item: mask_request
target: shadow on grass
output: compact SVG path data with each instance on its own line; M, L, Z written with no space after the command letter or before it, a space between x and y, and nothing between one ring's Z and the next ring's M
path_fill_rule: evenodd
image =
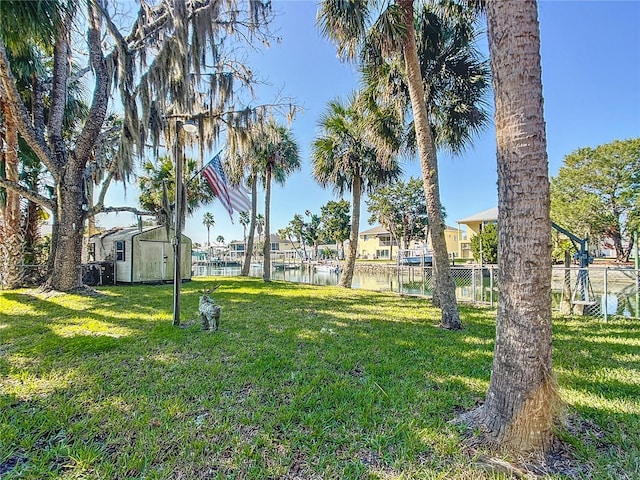
M76 303L12 293L3 294L9 301L23 305L27 314L0 313L3 341L0 371L4 374L0 430L8 440L0 446L0 461L14 478L69 468L78 474L89 470L104 478L151 476L197 478L225 477L256 478L312 477L359 478L371 475L429 478L430 473L448 471L484 475L463 464L458 431L447 423L458 411L472 409L483 397L489 382L495 327L495 312L460 306L465 329L456 333L437 328L439 314L426 300L395 295L238 278L216 278L216 282L192 281L182 286L182 315L187 326L180 329L171 326L172 286L102 287L102 295L76 299ZM607 376L592 377L602 365L593 365L593 358L605 358L613 344L605 342L588 343L583 340L598 324L557 321L556 364L564 370L579 369L580 375L565 374L561 379L561 387L597 393L601 377L608 389L600 404L574 404L581 413L600 422L606 418L620 426L611 434L633 436L639 430L625 431L623 425L632 415L610 402L620 396L629 400L632 409L639 408L631 393L637 379L626 383ZM214 283L222 284L213 296L223 308L220 332L202 332L196 318L199 290ZM620 360L610 359L612 368L623 369L635 352L617 343ZM633 330L618 324L607 326L612 337L620 330L635 340ZM575 355L584 349L589 355Z

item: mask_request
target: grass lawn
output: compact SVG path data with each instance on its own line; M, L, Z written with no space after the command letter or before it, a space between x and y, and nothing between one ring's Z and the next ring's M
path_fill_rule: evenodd
M357 479L361 478L452 479L508 478L481 467L458 427L448 422L459 412L474 407L486 394L491 368L495 311L462 306L463 332L449 332L437 328L438 314L425 300L380 293L274 282L268 285L257 279L215 278L222 286L212 295L223 307L220 332L203 332L196 317L199 290L215 281L194 281L183 285L182 314L185 328L172 328L172 286L99 287L97 295L46 295L30 290L0 292L0 478L181 479L227 478L254 479ZM573 478L640 478L640 322L616 318L607 323L591 318L554 319L555 367L570 422L559 434L573 459ZM547 474L541 478L568 478L562 474Z

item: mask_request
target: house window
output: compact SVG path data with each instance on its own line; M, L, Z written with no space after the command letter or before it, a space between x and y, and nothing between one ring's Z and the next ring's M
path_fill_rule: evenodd
M391 240L390 236L379 237L379 245L382 246L391 246Z
M388 249L380 249L376 250L376 257L379 258L384 258L388 259L390 255L389 256L390 253Z
M125 259L125 241L116 241L115 244L115 251L116 261L124 261Z
M89 262L95 262L95 243L88 243L87 247L88 259Z
M271 243L270 245L271 251L279 251L279 243Z

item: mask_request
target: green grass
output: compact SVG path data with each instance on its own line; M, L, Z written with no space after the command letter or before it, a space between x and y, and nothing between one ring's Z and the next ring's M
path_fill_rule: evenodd
M199 289L214 282L193 281L182 286L182 315L186 328L171 327L172 286L104 287L95 296L43 295L27 289L0 293L0 479L90 478L103 479L299 478L352 479L360 478L451 479L507 478L480 468L463 445L462 431L449 422L458 412L472 408L484 398L490 377L495 312L462 306L464 332L450 332L437 328L438 314L424 299L361 291L273 282L268 285L257 279L224 278L214 297L223 307L220 332L202 332L196 317ZM640 322L620 319L607 323L587 318L555 319L555 365L563 398L568 404L572 427L558 433L574 453L577 478L640 478Z

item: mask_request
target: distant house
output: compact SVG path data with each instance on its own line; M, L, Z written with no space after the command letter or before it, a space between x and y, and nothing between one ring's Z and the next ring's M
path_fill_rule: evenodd
M284 239L276 234L270 234L270 247L272 259L277 260L288 261L299 260L303 254L301 247L295 240L293 243L288 239ZM307 253L309 253L309 249L307 246Z
M398 243L394 240L389 232L383 226L377 226L360 233L358 247L359 253L359 257L365 259L394 259L397 257ZM445 238L448 252L452 255L457 255L460 233L456 227L445 226ZM430 237L427 242L422 241L412 241L409 248L416 251L421 250L433 250Z
M270 249L272 257L279 259L283 258L287 260L299 258L297 253L300 249L299 243L295 242L293 244L287 239L283 239L276 234L270 234ZM239 259L244 258L246 245L243 241L235 240L229 243L229 251L231 259ZM258 255L262 255L262 250L259 239L256 236L254 243L255 253Z
M470 246L472 238L483 231L484 227L488 224L492 223L497 224L498 218L498 207L495 207L475 214L463 219L457 221L459 228L463 225L466 227L466 233L460 230L461 239L459 252L461 258L473 259L473 255ZM600 257L615 257L616 254L610 239L606 237L598 241L594 241L590 247L593 255ZM580 237L579 233L577 236Z
M482 232L484 227L488 224L496 224L498 219L498 208L496 207L477 213L457 221L460 234L458 257L464 259L473 259L473 254L471 248L471 239L475 236ZM462 225L466 226L466 232L461 229Z
M379 225L359 233L358 250L359 257L363 259L392 259L396 257L397 243L392 237L390 233L383 227Z
M236 260L244 258L246 245L244 241L240 240L232 240L228 245L229 251L229 255L232 260Z
M102 262L113 262L116 282L129 283L153 283L173 280L174 268L174 254L172 242L172 231L168 238L165 226L156 226L140 230L136 227L126 228L115 228L93 235L88 238L83 256L83 263ZM192 242L187 236L181 235L181 261L182 279L191 279L191 258Z

